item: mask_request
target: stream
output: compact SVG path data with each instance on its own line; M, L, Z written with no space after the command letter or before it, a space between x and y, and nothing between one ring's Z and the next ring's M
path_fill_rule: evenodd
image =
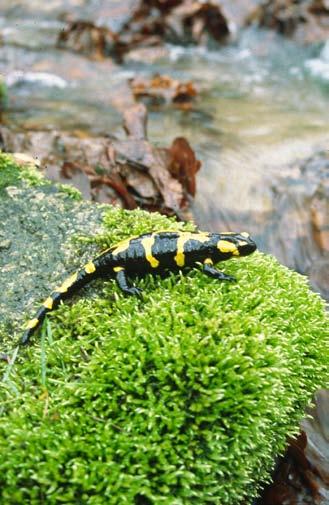
M197 193L192 205L194 219L200 228L210 230L247 230L254 236L261 250L273 254L284 264L308 276L314 289L329 300L329 234L328 230L329 196L328 178L329 160L306 160L317 153L328 152L329 140L329 45L302 47L269 31L252 28L245 29L227 46L209 48L166 45L161 51L153 50L145 60L145 52L131 51L121 66L109 59L99 61L55 47L57 35L65 27L63 11L78 12L97 20L97 2L63 2L54 0L46 4L36 0L28 3L17 0L10 2L3 2L0 20L0 71L8 88L8 103L3 117L4 123L25 130L47 130L78 131L88 135L113 135L123 138L121 111L125 108L128 79L138 75L150 77L156 72L185 81L192 81L201 92L191 111L178 110L171 107L154 107L149 110L148 139L159 146L169 145L176 136L185 136L203 164L197 178ZM120 10L120 2L108 2L118 15L101 18L104 24L112 27L124 22L129 2Z

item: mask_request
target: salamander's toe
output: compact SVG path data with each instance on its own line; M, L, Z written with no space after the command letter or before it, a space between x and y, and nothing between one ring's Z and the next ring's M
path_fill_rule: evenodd
M223 278L223 280L231 282L237 282L237 280L234 276L228 275L226 274L225 278Z
M131 287L124 291L129 295L136 296L141 296L143 290L141 288L135 287Z

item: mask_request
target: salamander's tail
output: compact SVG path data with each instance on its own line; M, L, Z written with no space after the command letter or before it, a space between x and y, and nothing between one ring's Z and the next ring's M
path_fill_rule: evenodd
M21 339L20 343L24 345L28 344L31 337L35 332L41 325L47 313L55 309L59 304L62 298L61 293L54 291L43 303L32 319L27 322L25 331Z
M25 345L29 343L31 337L41 325L47 313L56 309L61 301L69 297L77 290L88 283L97 276L97 270L94 262L90 261L79 271L74 273L68 278L58 287L57 287L43 303L32 319L27 324L23 336L21 337L20 344Z

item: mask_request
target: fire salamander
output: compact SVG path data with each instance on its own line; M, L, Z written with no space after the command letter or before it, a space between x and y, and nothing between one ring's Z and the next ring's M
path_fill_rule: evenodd
M213 265L218 262L231 258L249 255L256 250L256 245L247 232L237 233L228 232L222 233L161 231L148 233L135 237L129 238L107 249L93 260L88 262L82 269L74 273L50 294L35 315L27 324L26 329L21 339L21 344L27 344L33 334L41 325L47 313L55 309L61 301L69 297L75 292L95 278L114 277L121 290L128 295L140 295L142 289L129 285L128 276L140 276L150 273L163 273L167 271L175 271L193 267L199 263L203 264L203 273L218 280L234 281L235 278L217 270Z

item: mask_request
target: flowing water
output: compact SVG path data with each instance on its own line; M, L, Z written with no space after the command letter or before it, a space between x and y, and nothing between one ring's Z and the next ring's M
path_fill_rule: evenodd
M284 264L310 275L314 288L329 298L329 244L314 239L314 206L322 212L320 221L328 226L328 197L328 164L319 170L312 166L301 170L299 162L317 151L329 149L329 47L301 47L270 32L247 28L233 43L221 48L167 46L157 55L155 50L149 61L142 60L138 51L132 52L121 66L111 60L93 61L84 56L55 48L56 37L65 24L60 20L66 3L54 0L46 3L35 0L28 3L16 0L11 3L0 0L7 8L1 9L0 28L2 43L0 50L0 73L4 75L8 87L9 101L4 117L5 123L29 130L80 130L94 134L111 134L122 136L121 111L127 103L127 79L136 75L150 76L157 72L182 80L192 80L200 90L200 96L190 112L170 108L158 109L150 111L148 131L149 139L161 146L169 146L175 136L186 136L202 163L202 168L198 175L198 190L193 206L194 217L200 228L214 230L247 230L254 234L261 250L274 253ZM93 2L76 1L70 2L72 11L89 15ZM103 18L105 24L120 24L128 12L121 9L117 17ZM120 2L108 2L116 6Z

